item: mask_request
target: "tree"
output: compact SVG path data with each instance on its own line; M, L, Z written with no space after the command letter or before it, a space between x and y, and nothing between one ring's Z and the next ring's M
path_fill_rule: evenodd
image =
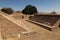
M8 14L11 14L15 11L11 8L2 8L1 11L4 12Z
M27 5L22 11L23 14L30 14L30 15L38 13L37 12L37 8L36 7L31 5Z

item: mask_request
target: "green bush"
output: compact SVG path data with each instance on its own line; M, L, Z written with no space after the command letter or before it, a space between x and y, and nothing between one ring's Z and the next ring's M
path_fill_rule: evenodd
M8 14L12 14L14 12L12 8L2 8L1 11L7 13Z

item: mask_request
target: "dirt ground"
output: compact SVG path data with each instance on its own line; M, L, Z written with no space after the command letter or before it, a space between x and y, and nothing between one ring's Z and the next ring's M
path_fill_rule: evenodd
M37 33L32 36L31 36L28 38L20 39L23 40L60 40L60 28L54 31L50 31L44 28L43 28L40 26L34 24L26 21L24 20L19 20L21 21L29 28L37 32Z

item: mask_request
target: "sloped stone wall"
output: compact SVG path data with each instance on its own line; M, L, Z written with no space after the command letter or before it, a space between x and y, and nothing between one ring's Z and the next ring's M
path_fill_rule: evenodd
M1 33L3 37L4 38L8 37L15 36L21 32L27 31L14 23L10 21L1 15L0 16L0 25Z

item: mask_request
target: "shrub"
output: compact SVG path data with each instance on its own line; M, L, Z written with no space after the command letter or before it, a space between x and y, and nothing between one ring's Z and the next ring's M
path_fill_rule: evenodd
M12 8L2 8L1 11L7 13L8 14L12 14L14 12Z

